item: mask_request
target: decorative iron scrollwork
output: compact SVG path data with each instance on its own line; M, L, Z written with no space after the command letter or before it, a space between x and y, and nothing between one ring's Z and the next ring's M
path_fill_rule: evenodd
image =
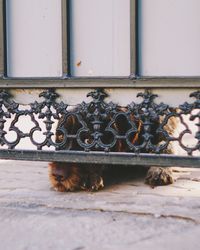
M124 108L112 102L106 102L107 93L101 89L97 89L86 95L92 99L89 103L83 102L72 108L66 103L57 101L59 96L54 89L49 89L40 93L41 102L36 101L28 105L26 109L20 108L19 104L12 100L12 96L7 91L3 90L0 93L0 145L14 150L21 142L24 138L28 138L31 144L38 150L42 150L46 147L52 147L57 150L111 151L116 151L116 148L120 149L125 152L144 153L163 153L171 151L170 146L173 142L177 143L182 150L191 155L195 152L199 152L200 148L200 91L192 93L190 97L196 99L190 103L185 102L177 107L172 107L163 103L158 104L154 101L158 96L147 91L136 96L142 101L140 103L132 102ZM194 137L195 145L190 146L186 144L185 137L189 134L193 134L189 124L185 121L185 117L189 117L189 119L194 125L196 129ZM29 130L26 133L16 125L22 117L28 117L31 122L29 126ZM173 132L173 127L177 121L182 126L182 130L177 136ZM11 131L15 133L15 140L8 140L7 136ZM39 142L36 135L38 132L42 135ZM9 124L6 129L5 124L9 119Z
M187 124L185 124L186 129L180 134L179 138L180 146L189 154L187 155L192 155L194 151L200 150L200 91L198 91L190 94L190 97L194 97L196 99L194 102L189 104L190 103L185 102L184 104L179 106L180 111L179 115L190 115L190 121L196 121L195 125L197 126L197 131L195 135L195 138L198 140L195 146L191 147L185 146L183 140L184 135L188 134L192 134L192 132ZM195 114L193 113L194 111L195 113Z
M18 145L21 139L29 136L28 134L24 133L17 127L14 125L17 123L20 116L26 116L28 112L27 110L19 110L19 104L18 104L11 100L11 95L7 92L4 90L3 89L0 93L0 144L1 146L6 145L8 146L8 149L14 149L16 145ZM16 135L16 139L12 141L8 141L6 138L6 136L8 132L4 128L5 123L7 119L11 119L11 115L14 115L14 118L11 123L9 129L9 131L14 131Z

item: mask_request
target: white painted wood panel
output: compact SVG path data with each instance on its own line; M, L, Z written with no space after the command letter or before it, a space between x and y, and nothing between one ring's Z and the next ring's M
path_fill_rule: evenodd
M139 0L139 24L140 22L139 31L139 37L140 55L139 59L140 69L140 74L144 76L200 76L200 16L199 12L200 8L200 0Z
M58 77L62 75L62 50L61 17L61 0L6 0L7 32L7 73L9 77Z
M70 42L71 46L70 50L71 60L71 74L74 76L126 76L130 75L130 0L70 0L70 19L71 37Z

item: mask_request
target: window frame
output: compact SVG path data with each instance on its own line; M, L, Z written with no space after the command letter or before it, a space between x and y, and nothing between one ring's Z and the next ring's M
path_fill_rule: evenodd
M46 78L10 78L6 76L6 22L5 18L6 0L0 0L0 84L1 88L96 88L100 87L105 88L105 87L116 88L200 88L200 77L142 77L137 74L138 68L138 42L137 38L138 28L137 22L138 18L137 9L139 0L130 0L130 42L131 46L130 53L131 57L130 66L131 71L129 76L125 77L76 77L70 76L69 63L70 52L69 51L69 20L68 16L69 6L69 0L62 0L62 61L63 75L59 78Z

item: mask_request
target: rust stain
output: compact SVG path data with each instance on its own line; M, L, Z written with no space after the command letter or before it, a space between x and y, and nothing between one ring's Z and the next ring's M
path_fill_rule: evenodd
M76 64L78 68L80 66L81 66L82 61L80 61Z
M36 89L13 89L12 92L16 94L26 94L33 95L34 94L39 95L43 90L35 88Z

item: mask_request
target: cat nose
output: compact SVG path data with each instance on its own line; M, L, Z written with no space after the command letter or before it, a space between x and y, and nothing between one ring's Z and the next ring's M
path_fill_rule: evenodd
M56 178L57 181L60 182L62 181L63 177L62 175L57 175Z

